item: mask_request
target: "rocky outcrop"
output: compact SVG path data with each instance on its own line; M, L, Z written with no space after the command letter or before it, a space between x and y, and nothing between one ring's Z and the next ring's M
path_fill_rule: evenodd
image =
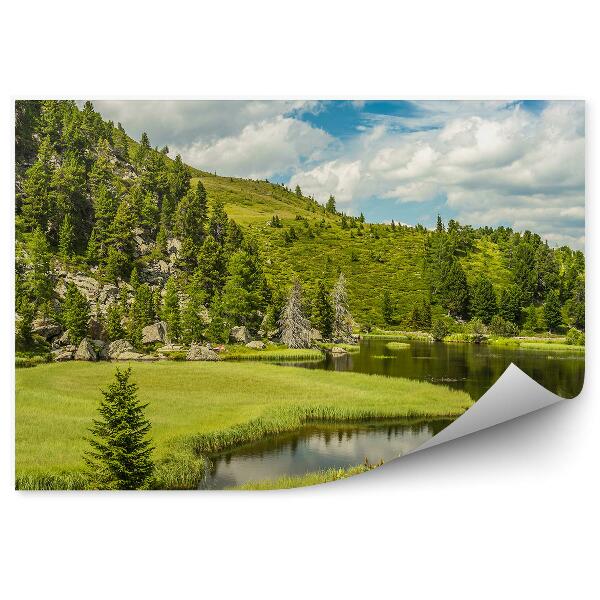
M264 350L266 346L264 342L260 341L251 341L246 344L246 347L257 350Z
M54 349L58 349L67 345L70 343L69 332L67 329L66 331L62 333L59 337L55 338L52 343L52 348Z
M62 329L60 325L52 320L46 319L35 319L32 323L32 333L40 336L47 340L57 336L61 333Z
M75 360L88 361L96 361L97 357L94 345L88 338L84 338L79 345L75 353L74 358Z
M61 362L73 360L74 355L73 351L66 350L65 348L60 348L51 352L54 362Z
M117 360L122 353L129 352L133 351L133 347L129 341L121 339L113 342L104 348L101 354L102 358L106 358L112 360Z
M215 361L220 360L217 354L212 350L206 346L204 346L197 344L192 344L186 356L186 360L193 361Z
M252 338L246 326L236 326L231 329L229 336L230 341L238 343L242 343L246 344L252 340Z
M164 343L168 340L167 333L167 324L163 321L158 322L147 326L142 329L142 344Z

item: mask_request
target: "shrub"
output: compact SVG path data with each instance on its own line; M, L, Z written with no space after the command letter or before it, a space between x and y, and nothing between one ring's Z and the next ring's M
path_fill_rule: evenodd
M503 318L499 315L494 315L491 321L489 328L490 333L497 336L506 337L513 337L518 335L518 327L511 322Z
M565 343L569 345L573 345L584 346L585 344L585 336L584 332L578 330L578 329L572 328L567 332Z
M432 323L431 333L435 341L442 341L447 334L449 333L449 329L446 323L441 319L437 319Z

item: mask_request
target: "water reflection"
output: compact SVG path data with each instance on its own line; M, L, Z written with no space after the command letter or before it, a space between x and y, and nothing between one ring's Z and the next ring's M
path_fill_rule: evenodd
M205 489L220 489L241 485L247 482L278 478L284 475L302 475L306 473L329 468L344 468L357 465L367 459L374 464L381 460L388 461L410 451L423 443L449 424L448 420L429 422L418 421L399 423L366 423L351 425L327 425L306 427L297 432L270 438L211 458L211 469L201 487Z
M562 397L571 398L579 394L583 386L585 362L583 353L572 351L550 352L543 350L534 350L473 344L455 344L412 341L406 349L390 349L385 346L391 340L379 339L363 339L360 346L360 352L337 356L329 354L321 361L299 363L295 366L306 368L357 372L407 378L431 382L466 391L475 401L484 394L512 362L544 387Z

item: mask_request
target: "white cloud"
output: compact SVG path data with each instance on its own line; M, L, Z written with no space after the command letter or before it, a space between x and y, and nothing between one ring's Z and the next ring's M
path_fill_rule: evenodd
M202 169L219 173L252 178L265 178L277 173L288 172L298 167L302 161L313 161L319 157L319 153L333 142L333 138L323 131L297 119L287 117L277 116L273 118L246 125L238 135L222 137L208 144L197 142L184 147L174 147L187 162Z

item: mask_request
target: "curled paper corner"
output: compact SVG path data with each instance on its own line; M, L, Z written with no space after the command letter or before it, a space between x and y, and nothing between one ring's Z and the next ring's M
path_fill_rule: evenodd
M482 397L461 416L425 443L412 450L409 454L430 448L435 446L479 431L516 418L525 414L544 408L565 399L549 391L530 377L512 362L500 377Z

